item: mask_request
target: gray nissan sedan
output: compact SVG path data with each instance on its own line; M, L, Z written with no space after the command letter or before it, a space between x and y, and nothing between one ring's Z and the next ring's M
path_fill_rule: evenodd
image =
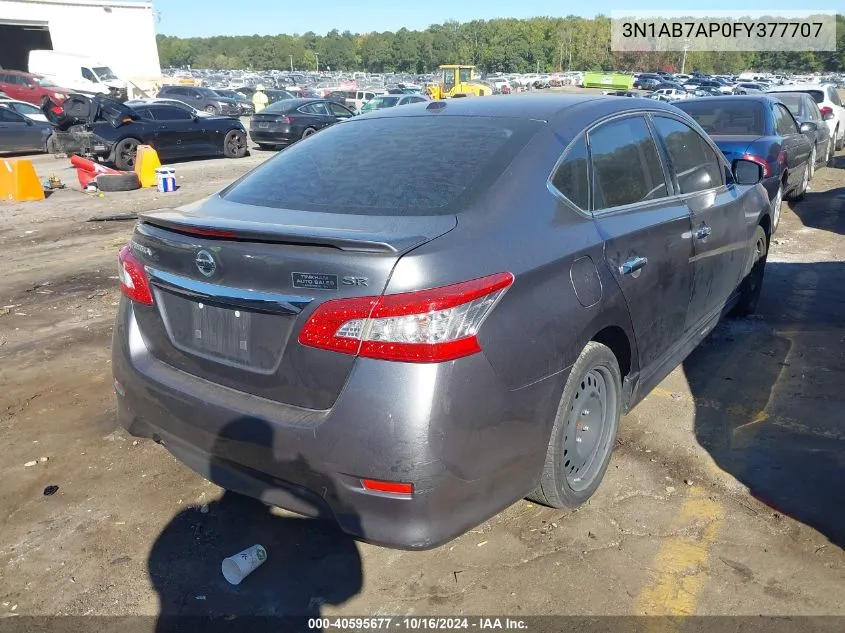
M152 438L205 477L226 488L302 514L330 518L359 539L398 548L425 549L447 542L525 496L553 507L577 507L595 492L606 471L621 417L683 360L726 312L752 313L761 290L771 225L760 165L739 159L730 165L697 124L677 108L648 99L589 96L526 95L441 101L377 111L330 128L299 142L210 198L181 208L144 214L119 258L122 297L114 335L113 362L120 421L133 435Z

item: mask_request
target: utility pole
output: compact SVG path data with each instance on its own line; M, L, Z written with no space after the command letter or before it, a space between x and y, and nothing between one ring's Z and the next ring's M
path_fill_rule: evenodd
M294 71L293 62L293 55L289 55L290 59L290 67L292 73Z
M540 62L541 61L537 60L537 68L536 73L539 74L540 70Z
M690 47L689 40L685 40L685 43L683 47L683 54L682 59L681 74L685 74L685 66L687 51L688 51Z
M316 72L319 73L319 56L316 52L315 54L316 66Z
M572 61L572 35L570 32L569 37L569 44L568 51L569 49L568 62L568 71L571 71Z

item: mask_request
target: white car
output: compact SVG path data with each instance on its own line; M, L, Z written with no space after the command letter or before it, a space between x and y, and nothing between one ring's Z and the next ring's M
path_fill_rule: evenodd
M675 101L690 98L691 95L685 90L682 90L670 88L666 88L662 89L654 90L653 94L661 95L670 101Z
M794 84L775 87L776 92L802 92L810 95L817 104L830 131L831 137L835 139L834 147L837 151L842 149L845 144L845 112L836 87L832 84Z
M0 107L4 107L14 111L32 120L42 122L49 122L39 107L27 102L9 99L2 99L0 102Z

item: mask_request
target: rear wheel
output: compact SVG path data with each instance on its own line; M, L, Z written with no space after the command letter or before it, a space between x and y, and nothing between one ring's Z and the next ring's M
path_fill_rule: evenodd
M134 169L136 158L137 148L139 144L139 140L132 138L127 138L120 141L115 148L114 153L114 163L117 169L127 171Z
M316 129L309 127L304 130L301 137L303 139L307 137L316 133Z
M845 134L842 138L840 135L839 127L837 127L834 132L835 146L835 151L839 151L843 149L843 141L845 141Z
M808 184L810 180L811 181L815 173L815 169L816 161L817 154L815 146L811 149L811 153L808 164Z
M828 153L826 163L827 167L833 167L834 165L835 152L834 147L835 144L833 139L831 138L828 143Z
M799 201L803 199L809 187L810 173L810 164L808 163L803 171L802 179L799 187L789 194L789 201Z
M230 130L225 137L223 147L223 153L226 158L241 158L245 156L247 151L247 144L244 132L237 130Z
M622 385L621 374L617 360L609 348L597 342L589 342L573 367L564 389L551 434L545 463L538 486L529 498L542 504L557 508L575 507L587 501L597 489L607 469L615 440L622 411L621 401Z
M743 317L753 314L756 309L761 291L768 251L768 238L763 227L758 225L755 236L754 262L750 271L741 283L739 300L732 312L733 316Z
M214 105L209 105L205 107L205 111L210 114L217 114L217 109Z

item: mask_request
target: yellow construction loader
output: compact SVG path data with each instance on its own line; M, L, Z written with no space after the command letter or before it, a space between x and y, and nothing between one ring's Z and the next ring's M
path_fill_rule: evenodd
M492 95L493 91L491 87L474 79L474 73L475 67L470 65L442 65L438 67L441 72L441 82L428 85L426 89L428 96L435 100L448 98Z

